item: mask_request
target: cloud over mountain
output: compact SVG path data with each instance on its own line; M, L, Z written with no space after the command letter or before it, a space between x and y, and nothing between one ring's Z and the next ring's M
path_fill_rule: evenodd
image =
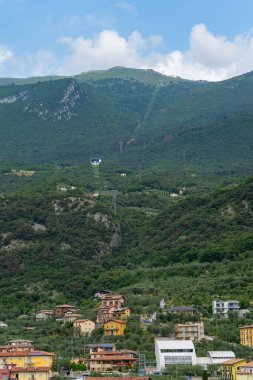
M24 57L15 57L22 69L19 76L30 75L46 75L50 74L71 75L86 71L98 69L107 69L114 66L122 66L136 68L151 68L164 74L182 77L188 79L217 81L225 79L253 70L253 39L251 31L241 35L237 35L232 41L224 36L215 35L209 31L205 25L201 23L193 26L189 36L189 47L186 51L178 50L164 52L165 46L162 36L156 35L145 37L138 31L134 31L126 37L119 34L116 30L104 29L99 33L89 38L82 36L74 38L69 36L60 38L58 42L61 49L61 57L50 49L41 50L25 61ZM0 68L6 67L13 56L12 50L0 45Z

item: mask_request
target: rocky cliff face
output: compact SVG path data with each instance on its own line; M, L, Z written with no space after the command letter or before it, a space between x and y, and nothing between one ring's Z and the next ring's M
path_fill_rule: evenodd
M36 105L33 98L32 91L23 91L7 96L0 98L0 104L10 105L16 102L21 100L24 102L24 106L23 111L26 113L34 114L38 116L42 120L52 119L55 121L70 120L78 115L74 112L74 108L77 102L81 96L82 90L78 84L73 80L67 86L62 97L54 107L48 107L45 100L41 99Z
M0 104L12 104L16 102L16 101L21 99L23 100L27 100L27 97L28 91L22 91L15 94L7 96L0 98Z

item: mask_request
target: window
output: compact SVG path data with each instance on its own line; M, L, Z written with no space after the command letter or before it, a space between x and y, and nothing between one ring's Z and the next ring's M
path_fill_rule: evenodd
M169 352L174 353L189 352L193 352L193 349L161 349L160 352L163 353L171 353Z
M192 364L192 360L191 356L166 356L165 359L165 365L178 364L185 364L190 365Z

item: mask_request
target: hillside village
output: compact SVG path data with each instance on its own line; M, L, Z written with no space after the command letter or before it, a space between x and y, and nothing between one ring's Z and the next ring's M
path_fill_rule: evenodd
M46 380L60 376L72 379L86 378L90 379L100 376L106 376L110 375L132 379L136 376L141 380L143 376L148 378L166 374L172 376L176 367L183 374L190 376L208 374L214 379L231 380L253 380L253 354L243 358L237 356L232 349L224 351L219 349L207 351L205 356L196 355L195 345L204 341L214 341L216 336L209 336L205 334L205 326L206 320L196 307L188 306L173 306L167 307L163 298L160 302L159 309L150 315L139 315L139 322L142 330L146 331L156 320L159 314L168 317L172 320L177 321L174 325L174 331L167 336L153 336L154 361L147 360L145 353L134 350L130 347L118 349L117 337L124 337L126 331L131 317L131 305L127 304L126 296L119 294L115 294L108 290L104 290L96 293L93 301L96 306L97 314L95 320L91 320L79 313L80 309L74 305L63 304L57 306L53 309L38 310L34 316L35 324L29 329L33 331L36 327L36 323L42 324L51 319L63 325L72 325L72 339L83 337L92 343L83 344L83 356L70 358L69 367L59 367L59 355L55 352L48 352L36 349L32 341L21 337L3 342L0 348L0 379L33 380ZM241 310L239 301L214 299L212 303L212 315L209 319L218 321L233 318L240 320L252 312L251 308ZM241 325L238 331L241 346L253 349L253 324ZM3 322L0 326L1 331L8 329L8 325ZM101 332L96 341L96 330ZM22 318L28 317L23 314ZM180 318L183 322L179 323Z
M252 257L253 201L252 154L252 90L253 72L219 82L193 81L159 74L154 71L116 67L112 69L59 78L0 79L0 131L1 135L0 166L0 380L91 380L123 378L127 380L207 380L253 380L253 261Z

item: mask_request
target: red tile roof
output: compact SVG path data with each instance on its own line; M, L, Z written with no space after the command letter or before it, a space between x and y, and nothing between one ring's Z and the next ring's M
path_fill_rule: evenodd
M38 356L55 356L55 354L53 353L42 351L14 351L12 352L0 352L0 357L17 357Z
M230 365L230 364L232 365L238 363L242 361L244 361L244 359L238 358L233 358L235 359L230 359L225 361L220 364L223 365Z

